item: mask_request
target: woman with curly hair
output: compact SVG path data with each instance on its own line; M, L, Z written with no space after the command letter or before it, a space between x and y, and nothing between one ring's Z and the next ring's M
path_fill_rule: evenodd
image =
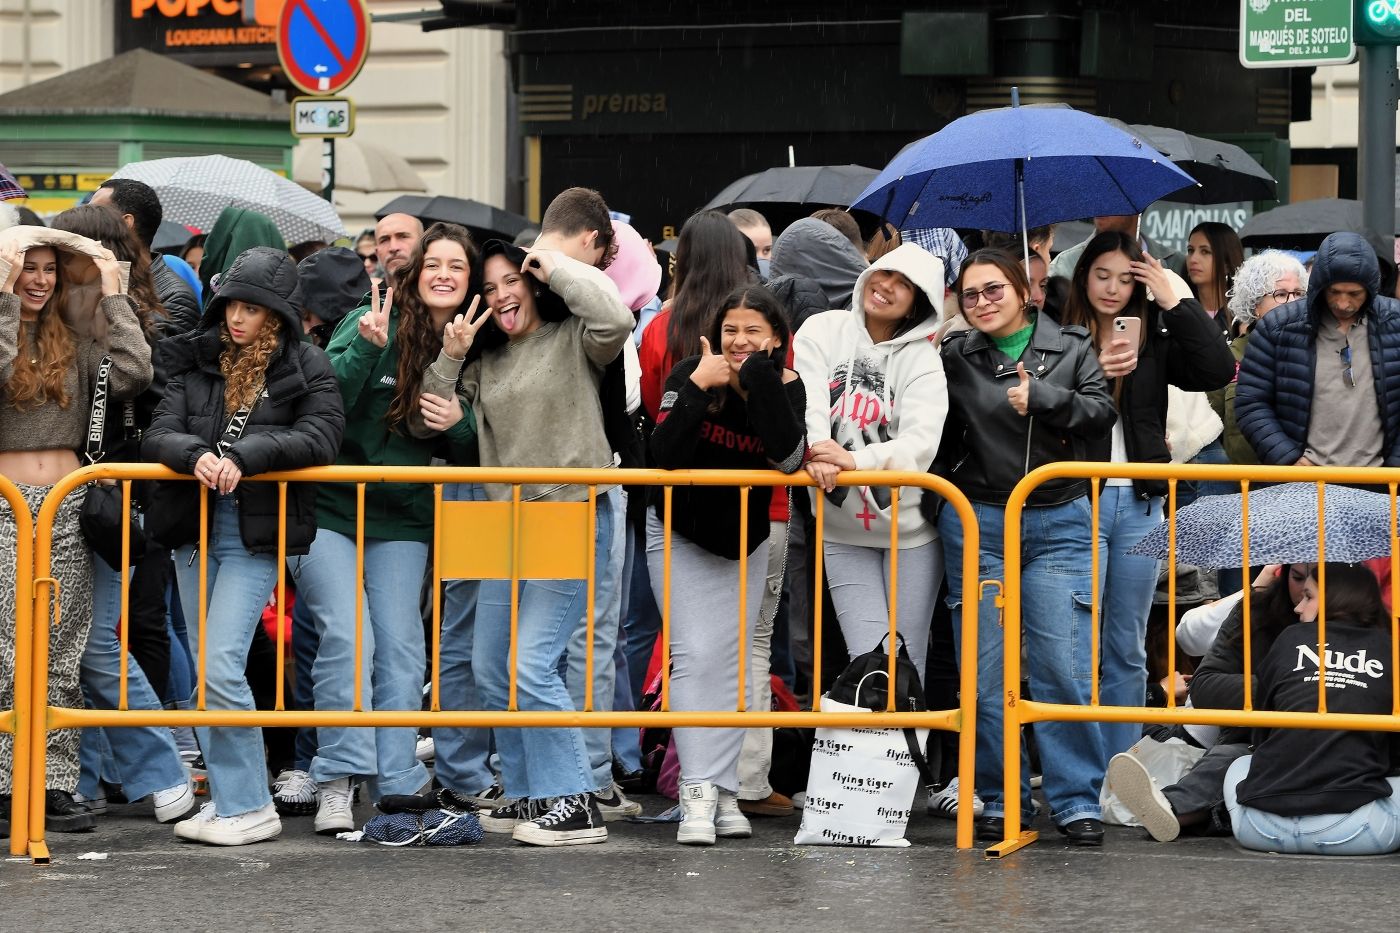
M241 254L223 276L196 332L160 343L161 362L171 379L142 446L147 457L198 480L156 482L146 520L146 534L162 547L175 548L178 587L194 653L204 655L203 695L209 710L250 710L255 707L245 673L249 649L277 576L280 511L278 486L270 483L241 484L242 477L332 463L344 432L344 414L336 377L323 351L301 340L299 316L291 301L297 289L297 268L285 251L257 246ZM282 828L269 793L261 730L250 727L202 727L197 730L209 774L212 798L195 817L175 824L177 838L214 845L242 845L277 837ZM307 483L287 485L284 538L287 555L304 555L316 535L315 488ZM200 497L210 496L208 536L200 551ZM206 607L200 607L202 570Z
M34 516L55 483L81 465L76 454L87 434L91 396L105 357L110 359L108 394L117 401L137 395L151 379L150 350L143 338L132 301L124 293L117 261L96 243L39 228L15 227L0 235L0 474L16 484ZM57 514L53 539L53 573L64 597L63 625L50 628L49 679L52 700L61 707L82 707L78 670L91 623L93 586L91 560L78 526L84 495L79 490L66 498ZM47 825L58 832L92 829L92 816L72 799L79 775L79 731L68 729L49 732L45 782ZM0 500L0 709L13 707L17 528L9 504ZM101 296L92 330L102 329L102 337L79 333L68 316L79 288L99 288ZM8 835L13 735L0 732L0 835ZM84 246L91 263L47 243L59 241ZM99 282L80 285L75 277L95 266Z
M360 594L346 582L356 564L357 498L354 485L322 483L316 500L319 530L308 554L293 566L300 598L315 623L320 642L312 673L315 708L350 710L355 700L356 601L363 602L361 698L365 710L419 710L426 653L419 595L435 521L431 488L420 484L373 484L364 497L364 583ZM426 466L446 436L459 462L470 456L474 425L450 391L444 396L422 394L423 375L442 350L444 328L467 306L476 247L465 227L437 223L428 229L381 299L376 288L369 303L347 314L326 346L345 401L348 427L337 464L367 466ZM367 729L321 727L310 776L319 786L315 830L326 835L353 829L352 781L370 779L370 797L417 794L431 784L426 768L415 758L416 730L410 727ZM418 438L410 433L410 418L421 428Z
M97 816L105 812L105 797L99 782L104 777L121 785L129 801L152 795L156 818L163 822L179 818L194 807L194 795L170 730L162 727L84 729L78 795ZM171 643L167 623L167 595L172 569L169 551L153 547L142 553L133 549L130 555L127 621L130 653L126 660L129 709L160 709L169 680ZM78 234L107 245L118 260L129 264L128 290L154 358L156 341L179 330L158 299L146 250L114 207L82 204L56 216L52 228ZM103 560L93 560L93 625L81 663L81 684L85 698L100 709L118 708L123 660L118 633L122 614L120 574ZM168 379L160 372L146 392L109 410L103 443L104 463L140 462L140 435L147 429ZM134 484L133 495L138 504L145 505L147 483ZM111 762L104 766L102 758L104 748L110 748Z

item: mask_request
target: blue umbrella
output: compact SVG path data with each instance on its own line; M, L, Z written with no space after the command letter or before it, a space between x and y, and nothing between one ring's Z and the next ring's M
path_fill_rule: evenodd
M1060 105L1014 106L972 113L902 150L850 206L875 213L897 226L977 228L1013 232L1039 225L1096 216L1137 214L1162 197L1194 184L1195 180L1141 140L1092 115Z
M1249 563L1256 565L1278 563L1309 563L1318 561L1318 497L1316 484L1299 482L1277 485L1249 492ZM1324 503L1326 560L1352 562L1388 555L1391 550L1391 501L1389 495L1329 484L1325 488ZM1242 496L1237 494L1203 497L1176 513L1176 561L1209 568L1240 567L1244 565ZM1161 560L1168 557L1168 525L1163 521L1128 552Z

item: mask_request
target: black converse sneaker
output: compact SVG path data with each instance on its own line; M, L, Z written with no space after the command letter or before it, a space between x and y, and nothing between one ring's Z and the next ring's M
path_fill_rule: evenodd
M513 840L528 844L551 847L581 845L607 842L608 831L593 794L584 793L555 799L552 806L546 811L532 820L518 824L513 831Z
M505 801L490 811L483 810L478 816L484 832L506 834L514 832L518 824L531 820L544 810L539 802L528 799L517 799Z

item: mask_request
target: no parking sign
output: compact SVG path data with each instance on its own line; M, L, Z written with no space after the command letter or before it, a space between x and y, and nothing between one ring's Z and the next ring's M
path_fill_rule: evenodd
M308 95L334 95L349 85L363 67L369 51L370 21L362 0L286 0L280 15L277 44L280 61L289 80Z

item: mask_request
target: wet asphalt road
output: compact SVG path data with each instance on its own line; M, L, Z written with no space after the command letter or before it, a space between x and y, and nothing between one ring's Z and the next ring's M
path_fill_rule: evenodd
M1245 853L1228 840L1204 839L1157 845L1137 830L1111 829L1104 849L1070 849L1052 835L996 863L953 848L952 824L916 813L908 835L915 845L898 851L793 846L797 818L755 820L755 837L700 850L674 844L674 825L613 823L608 844L542 851L489 834L480 846L458 849L385 849L315 836L309 818L286 819L280 840L232 849L183 844L149 817L147 805L113 807L94 833L50 836L53 864L41 868L20 860L0 864L0 931L118 931L581 930L800 931L1031 930L1117 931L1166 930L1388 929L1394 926L1398 856L1354 859L1269 856ZM648 813L657 813L669 802L642 796ZM92 852L107 854L103 860L78 858Z

